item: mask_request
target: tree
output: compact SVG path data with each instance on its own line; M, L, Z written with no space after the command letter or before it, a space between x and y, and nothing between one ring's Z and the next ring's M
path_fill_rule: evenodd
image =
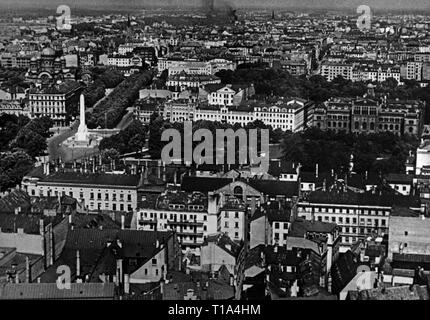
M45 153L47 146L46 139L38 133L33 131L29 127L25 127L20 130L15 139L11 142L10 147L13 150L17 150L21 149L26 151L30 156L34 158Z
M13 152L0 153L0 190L3 191L9 188L14 187L18 184L20 184L24 175L28 173L32 168L33 164L33 160L28 154L21 150Z

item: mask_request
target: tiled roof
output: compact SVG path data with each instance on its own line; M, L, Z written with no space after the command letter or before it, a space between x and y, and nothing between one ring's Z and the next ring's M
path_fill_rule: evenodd
M0 199L0 213L15 213L15 209L19 207L21 207L21 212L26 212L30 207L30 198L28 194L23 190L14 190L10 192L10 194Z
M430 300L429 290L427 286L411 285L413 286L382 287L374 289L364 290L359 292L355 291L349 291L349 298L352 300Z
M28 299L93 299L114 299L115 293L114 283L71 283L71 289L58 289L56 283L21 283L17 284L11 283L6 283L0 290L0 299L11 299L15 300Z

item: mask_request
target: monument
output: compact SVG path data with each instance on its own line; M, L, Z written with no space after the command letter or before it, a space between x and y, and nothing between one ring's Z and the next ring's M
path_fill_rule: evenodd
M102 140L103 136L94 130L89 131L85 122L85 98L83 94L81 94L80 99L80 116L79 121L80 121L78 129L76 134L67 139L63 144L65 146L69 148L93 148L97 147L99 143Z
M76 132L75 138L75 142L84 142L88 143L89 142L89 138L88 129L85 122L85 98L83 94L81 94L80 97L80 122L77 133Z

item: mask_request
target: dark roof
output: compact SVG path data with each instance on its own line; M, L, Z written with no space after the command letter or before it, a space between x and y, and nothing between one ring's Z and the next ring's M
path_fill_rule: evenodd
M288 197L297 196L299 191L299 186L298 182L290 181L267 180L251 179L246 182L252 187L266 195L273 196L284 195Z
M13 214L0 214L0 227L2 232L13 233L18 232L18 229L23 229L24 233L29 234L40 234L40 223L42 219L45 226L51 223L55 225L60 222L63 218L59 216L52 217L37 215Z
M395 173L391 173L387 175L386 176L385 178L388 183L403 184L412 184L414 176L414 175L403 174Z
M62 172L56 172L42 179L43 182L49 182L65 184L93 185L114 186L137 187L139 183L140 177L139 175L119 174L93 173Z
M237 258L240 252L241 248L241 246L237 243L229 238L226 234L221 233L213 235L209 235L207 236L203 245L205 245L210 242L213 242L229 254L236 258Z
M23 190L16 190L16 189L12 191L7 195L0 199L0 213L15 213L15 209L19 207L21 207L21 212L23 212L27 211L30 207L30 196Z
M289 222L291 217L291 207L286 207L277 201L272 201L274 202L270 202L260 205L254 213L251 219L252 221L257 219L263 216L266 216L269 222Z
M338 226L334 223L325 222L319 221L311 221L300 218L297 218L292 225L291 230L289 235L297 237L305 237L307 232L312 233L330 233L334 231Z
M313 203L342 204L350 205L377 206L383 206L390 207L393 205L397 205L405 207L420 207L420 199L416 196L406 196L395 194L379 194L370 192L356 193L349 190L345 192L329 191L314 191L310 193L306 201Z
M346 252L340 254L338 259L334 262L331 270L332 282L332 293L339 293L355 276L357 272L357 268L359 264L357 259L355 255L349 250Z
M233 179L227 178L214 178L202 177L184 176L181 185L182 190L190 192L195 191L199 191L205 193L219 189L227 185L233 181Z
M58 288L56 283L8 283L0 286L0 299L11 299L15 300L28 299L76 299L113 299L115 295L115 290L114 283L71 283L71 288L62 290Z

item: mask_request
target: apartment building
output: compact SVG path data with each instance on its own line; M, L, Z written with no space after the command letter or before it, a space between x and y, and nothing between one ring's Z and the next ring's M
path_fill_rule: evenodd
M298 211L297 215L311 221L319 221L335 223L340 226L341 244L344 251L359 240L371 235L383 236L388 234L390 215L394 206L401 206L419 212L423 210L419 198L412 196L405 196L391 192L383 192L376 189L366 192L357 193L348 188L345 181L337 181L331 188L311 192L298 203Z
M118 174L83 172L73 172L57 171L51 172L50 165L46 162L43 166L44 171L43 174L31 175L24 177L22 183L27 193L31 196L54 196L67 195L76 199L81 202L88 212L112 211L131 212L137 208L138 196L138 187L141 183L141 178L137 175Z
M70 81L48 87L40 88L33 88L29 90L29 103L30 117L33 118L47 116L51 118L54 122L54 126L61 127L67 126L70 122L71 118L71 110L78 110L79 97L83 87L78 83L73 81Z

